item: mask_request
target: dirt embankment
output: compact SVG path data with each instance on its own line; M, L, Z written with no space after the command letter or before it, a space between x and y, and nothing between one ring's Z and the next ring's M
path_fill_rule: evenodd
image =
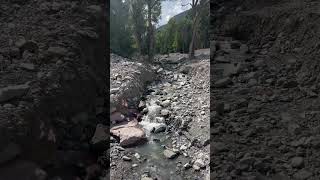
M0 66L0 105L1 137L0 150L2 155L8 156L5 160L1 160L1 164L5 166L10 165L12 170L20 172L2 174L0 169L0 177L6 177L6 179L24 179L35 175L34 167L42 168L42 175L46 174L49 178L55 176L64 178L80 176L79 171L63 170L66 164L73 166L78 163L69 159L64 162L60 161L64 153L71 153L70 157L80 152L88 152L91 148L89 144L99 117L104 120L106 111L104 100L107 84L105 78L107 63L105 54L106 48L106 14L104 14L104 3L97 1L49 1L43 0L37 1L30 0L26 1L3 1L0 6ZM80 155L79 162L84 161ZM84 162L85 166L91 165ZM10 155L10 151L16 152Z
M317 148L319 144L319 124L317 120L319 109L319 72L319 53L317 40L319 29L319 2L298 0L286 1L250 1L241 2L235 0L215 3L212 13L215 25L212 29L214 33L213 40L225 40L215 42L215 54L211 68L226 70L230 69L234 72L223 77L214 76L215 80L214 85L211 90L213 112L211 145L213 149L211 156L211 176L220 179L319 179L319 171L317 159L319 155ZM248 44L244 58L239 52L245 45L233 40ZM238 70L237 64L241 65Z
M293 55L302 61L302 67L299 72L298 80L304 84L319 83L319 67L317 59L320 54L318 41L320 28L319 24L320 18L320 13L319 11L320 3L316 1L304 0L298 0L266 1L262 0L241 2L234 0L217 3L212 3L212 27L214 39L219 39L219 36L228 36L248 43L252 50L262 51L266 54L272 55L279 59L283 55Z

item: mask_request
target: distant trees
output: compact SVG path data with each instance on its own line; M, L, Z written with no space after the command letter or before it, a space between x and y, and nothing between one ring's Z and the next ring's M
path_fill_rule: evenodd
M162 54L175 52L188 53L188 47L191 41L191 21L187 18L185 18L185 19L177 23L174 19L171 19L166 26L166 28L162 30L157 32L156 37L157 41L156 48L157 52Z
M167 53L174 52L189 53L190 58L193 58L195 48L205 48L209 47L209 3L205 4L210 0L190 0L192 7L188 15L181 20L177 21L173 19L170 20L164 29L157 31L155 27L159 20L161 12L161 2L166 0L110 0L110 46L111 52L113 52L123 56L130 56L136 53L140 55L146 55L151 62L155 53Z
M170 19L168 23L164 29L157 31L156 38L157 39L156 48L157 53L161 53L162 54L175 52L188 53L190 58L194 58L194 53L195 49L200 48L210 48L209 33L209 7L208 0L202 0L196 1L192 0L194 4L197 4L197 7L193 7L194 9L189 10L189 14L182 20L177 21L176 23L175 19Z
M135 50L133 46L134 40L132 34L132 30L130 26L129 25L129 8L128 4L127 4L120 0L111 0L110 3L110 46L111 52L127 57L131 55Z

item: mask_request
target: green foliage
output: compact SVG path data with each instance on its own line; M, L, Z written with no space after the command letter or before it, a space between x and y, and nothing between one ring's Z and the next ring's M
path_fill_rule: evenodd
M177 52L185 53L189 53L189 46L191 42L192 36L192 19L193 21L192 15L190 10L189 12L183 13L177 18L175 17L170 19L167 25L163 26L161 30L157 31L156 38L156 52L162 54ZM195 48L197 49L206 48L210 48L209 33L209 6L204 6L201 10L199 16L200 20L198 26L196 35ZM185 17L180 17L183 15ZM177 19L177 21L174 20Z
M111 52L124 56L128 57L129 56L135 51L133 44L133 35L131 29L129 25L129 20L128 16L129 16L128 12L129 8L128 4L125 3L120 0L111 0L110 3L110 46Z
M163 54L176 52L187 53L188 51L189 45L191 41L191 25L192 23L190 19L186 18L183 19L183 20L177 23L174 19L169 20L169 21L166 27L162 30L157 32L156 36L157 42L156 47L157 53Z

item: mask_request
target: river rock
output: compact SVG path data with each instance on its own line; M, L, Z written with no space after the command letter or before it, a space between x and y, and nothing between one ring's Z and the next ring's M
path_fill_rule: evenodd
M118 128L111 128L110 133L120 138L120 144L121 146L126 147L136 145L140 143L145 142L146 138L145 132L141 129L137 127L122 127Z
M293 175L294 180L305 180L311 177L312 175L312 173L304 169L303 169L301 170L300 170Z
M65 56L68 52L68 50L66 48L62 47L49 47L48 52L49 55L52 56Z
M167 149L166 150L165 149L163 153L166 158L171 159L175 158L178 154L171 150Z
M0 103L3 102L16 98L18 98L26 94L30 87L28 87L30 86L25 84L23 85L18 85L10 86L0 89Z
M35 65L31 63L21 63L20 66L22 69L30 71L34 71L35 69Z
M291 166L297 168L302 167L304 162L303 157L295 157L291 159Z
M166 130L167 126L165 124L161 123L162 124L159 124L152 129L154 129L153 132L156 133L164 132Z
M226 87L233 82L232 81L229 77L227 77L222 79L221 79L215 82L214 85L214 86L218 88L222 88Z
M96 129L94 135L91 140L91 144L95 147L94 148L101 150L105 150L107 147L109 142L109 138L108 127L101 124L98 124L96 127Z
M194 165L199 166L197 167L204 168L206 166L204 162L202 161L204 160L198 159L194 162Z
M163 107L167 107L170 106L171 103L170 100L166 100L161 103L161 104Z
M123 156L122 159L125 161L131 161L131 158L127 156Z
M115 112L111 114L110 119L110 120L112 123L116 123L124 121L125 117L124 115L119 112Z

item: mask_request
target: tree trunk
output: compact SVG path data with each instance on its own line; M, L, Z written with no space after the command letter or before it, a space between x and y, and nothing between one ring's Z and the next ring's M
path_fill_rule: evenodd
M151 14L152 16L151 12L152 14L151 10L152 12L151 5L151 1L149 0L148 3L148 35L147 39L148 43L147 41L148 45L146 46L148 46L147 50L148 56L148 60L151 61L152 59L152 44L151 40L152 36L152 19Z
M196 9L194 9L195 13L194 13L195 15L193 20L192 31L192 37L189 48L189 59L193 59L195 58L194 53L195 55L195 41L197 26L198 13ZM196 8L195 6L194 8Z

